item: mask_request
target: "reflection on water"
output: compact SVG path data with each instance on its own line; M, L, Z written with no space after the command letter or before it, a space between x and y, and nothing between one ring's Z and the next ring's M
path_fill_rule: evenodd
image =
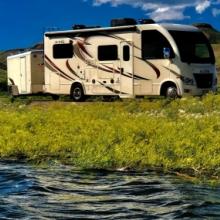
M2 162L0 164L0 219L103 219L220 219L220 188L212 188L208 186L191 184L172 176L166 175L160 175L153 172L120 172L88 171L74 170L66 166L54 166L46 169L33 167L27 165Z

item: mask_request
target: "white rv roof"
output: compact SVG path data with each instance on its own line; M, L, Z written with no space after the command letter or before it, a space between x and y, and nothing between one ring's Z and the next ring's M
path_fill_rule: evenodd
M199 29L191 25L174 24L173 24L160 24L161 26L168 30L172 30L187 31L199 31Z
M191 31L198 31L199 29L193 26L188 25L176 24L162 24L157 23L153 24L146 24L130 25L126 26L108 27L90 28L86 29L82 29L70 30L62 31L46 32L45 35L47 36L51 36L71 34L84 33L102 31L108 31L112 32L117 31L134 31L138 28L136 27L141 27L152 26L152 27L155 26L156 27L160 26L168 30L172 30Z
M109 27L104 27L94 28L82 29L70 30L62 31L46 32L45 34L46 36L53 35L71 34L74 34L86 32L90 32L105 31L115 31L130 30L134 30L136 29L136 25L128 25L130 26L125 26Z

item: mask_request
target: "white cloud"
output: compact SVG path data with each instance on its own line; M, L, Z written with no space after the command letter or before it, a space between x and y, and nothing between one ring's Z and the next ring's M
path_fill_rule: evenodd
M176 20L180 20L189 18L191 17L187 16L185 10L189 8L194 8L195 10L198 14L202 14L205 10L213 5L220 5L220 0L177 0L179 1L173 0L163 0L165 1L159 0L93 0L94 5L97 6L108 3L115 7L116 7L123 4L132 6L133 7L138 7L145 11L147 15L157 21ZM219 13L218 11L213 9L213 15L215 15Z
M212 11L213 16L216 17L219 15L220 15L220 9L214 8Z
M186 16L182 13L184 12L180 10L176 10L174 11L173 9L167 8L158 8L158 9L148 14L148 16L152 18L156 21L162 21L177 20L181 20L191 18L188 16Z
M209 6L210 8L211 2L209 0L205 0L205 1L199 3L196 7L196 9L197 13L202 14Z

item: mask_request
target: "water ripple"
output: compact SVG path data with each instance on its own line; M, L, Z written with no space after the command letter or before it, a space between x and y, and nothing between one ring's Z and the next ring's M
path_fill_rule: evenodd
M203 185L195 185L183 181L174 176L157 174L153 172L113 172L90 170L74 170L67 166L53 166L46 169L33 167L23 164L19 164L4 162L0 162L0 219L100 219L174 219L220 219L220 187L213 188Z

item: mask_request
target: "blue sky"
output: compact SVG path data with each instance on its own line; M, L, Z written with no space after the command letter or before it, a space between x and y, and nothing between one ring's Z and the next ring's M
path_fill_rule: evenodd
M158 22L182 23L187 24L198 22L204 22L212 24L217 29L220 31L220 0L179 0L177 1L171 0L104 0L1 0L0 5L0 26L1 30L0 39L0 50L29 47L43 40L43 31L49 28L58 28L63 30L71 28L73 24L82 24L108 26L111 19L112 18L132 17L137 19L144 18L152 18Z

